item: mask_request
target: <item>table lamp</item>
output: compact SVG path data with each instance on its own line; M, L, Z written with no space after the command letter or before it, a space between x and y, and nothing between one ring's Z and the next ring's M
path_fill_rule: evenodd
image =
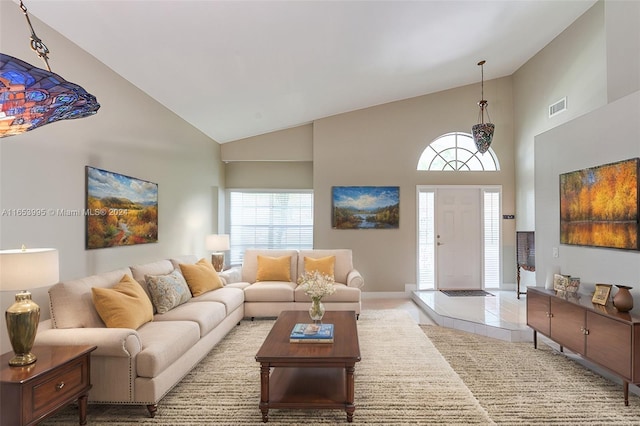
M205 243L207 249L215 252L212 255L211 261L214 268L217 272L222 272L224 265L224 254L223 252L230 249L229 235L223 234L215 234L211 235L207 235Z
M10 341L15 355L9 362L9 366L22 366L30 364L36 361L36 357L31 351L34 343L40 316L40 307L31 298L31 293L26 289L30 289L49 286L55 284L59 281L59 273L58 250L49 248L27 249L23 246L21 250L0 250L0 291L19 291L15 296L15 303L7 309L5 316Z

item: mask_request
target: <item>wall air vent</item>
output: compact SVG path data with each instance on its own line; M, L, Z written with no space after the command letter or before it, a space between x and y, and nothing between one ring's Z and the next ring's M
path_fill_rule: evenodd
M567 108L567 98L565 97L560 100L554 103L549 106L549 118L550 118L560 113L565 111Z

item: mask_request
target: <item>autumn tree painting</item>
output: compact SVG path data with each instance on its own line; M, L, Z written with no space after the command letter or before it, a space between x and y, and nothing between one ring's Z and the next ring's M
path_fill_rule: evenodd
M86 249L91 249L158 242L158 186L154 183L87 166L86 171L87 194L85 214L86 220Z
M640 159L636 158L619 162L568 173L560 175L560 242L564 244L604 247L639 250L639 201L638 196Z

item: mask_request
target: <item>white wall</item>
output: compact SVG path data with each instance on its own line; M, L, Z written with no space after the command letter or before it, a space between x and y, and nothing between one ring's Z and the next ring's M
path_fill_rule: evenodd
M632 158L640 157L640 92L637 92L535 137L535 154L536 174L535 183L536 213L536 286L544 286L548 275L555 272L581 277L581 291L586 293L593 291L595 283L623 284L634 287L632 293L636 301L634 312L640 312L640 251L635 251L560 245L559 228L559 174ZM559 258L553 258L553 247L559 248Z
M85 218L50 215L44 217L18 217L7 214L0 217L0 249L19 248L23 243L28 247L53 247L59 250L61 280L73 279L130 265L188 253L204 256L208 254L204 248L204 235L218 231L218 189L225 186L218 144L170 112L92 57L32 16L33 26L52 52L50 61L53 71L82 86L97 97L102 107L95 116L51 124L24 134L0 139L0 210L31 208L60 209L83 209L85 204L85 166L89 165L158 183L159 189L159 243L116 248L85 250ZM1 1L0 6L0 31L1 51L42 68L41 60L29 49L27 28L23 16L14 2ZM33 291L35 301L41 306L41 318L49 318L47 288ZM1 292L0 309L4 312L13 302L14 292ZM3 353L10 350L3 315L0 338Z

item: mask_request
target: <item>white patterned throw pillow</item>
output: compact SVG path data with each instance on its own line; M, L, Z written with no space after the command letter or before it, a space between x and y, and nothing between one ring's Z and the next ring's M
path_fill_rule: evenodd
M152 302L158 313L163 314L189 300L192 296L184 277L178 269L166 275L145 275L145 279L148 287Z

